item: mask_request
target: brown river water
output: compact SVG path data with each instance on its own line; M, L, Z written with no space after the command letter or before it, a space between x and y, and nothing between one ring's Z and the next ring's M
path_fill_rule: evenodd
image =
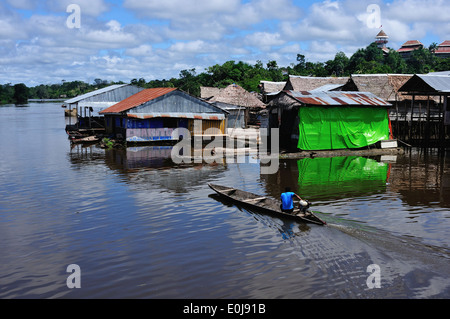
M262 175L259 162L248 158L242 163L172 165L169 147L130 147L126 150L105 150L96 146L72 148L64 130L66 120L59 104L37 103L22 107L11 105L0 106L0 298L140 298L277 299L332 298L359 299L382 298L450 298L450 153L419 149L407 149L404 155L386 158L347 157L281 160L276 174ZM327 222L326 226L307 225L256 213L222 200L213 194L207 183L223 184L278 199L285 186L289 186L312 202L312 209ZM77 265L80 272L68 271L68 265ZM81 286L69 287L69 280Z

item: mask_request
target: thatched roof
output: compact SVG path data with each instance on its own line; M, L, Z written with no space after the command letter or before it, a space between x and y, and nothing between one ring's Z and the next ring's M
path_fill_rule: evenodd
M349 79L349 77L318 77L298 76L290 75L285 87L284 86L284 90L301 91L310 91L322 86L329 84L345 84Z
M344 91L355 91L370 92L383 99L386 101L402 101L407 99L411 99L411 97L398 91L413 75L405 74L363 74L365 75L356 74L351 76L350 80L348 82L342 89ZM426 100L427 96L416 96L415 100Z
M200 97L203 99L209 99L219 94L219 93L221 89L213 87L200 87Z
M262 93L266 94L268 93L272 93L282 91L286 84L286 82L282 82L264 81L260 81L260 84L262 89Z
M220 102L229 104L233 105L242 106L250 108L265 108L265 104L257 97L257 94L251 93L247 91L240 86L236 84L232 84L222 89L202 87L201 90L201 97L207 99L210 103L216 102Z

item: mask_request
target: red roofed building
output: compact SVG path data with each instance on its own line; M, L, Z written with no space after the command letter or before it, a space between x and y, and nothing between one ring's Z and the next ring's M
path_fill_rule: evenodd
M438 57L446 58L450 58L450 40L447 40L438 45L434 53Z
M188 129L191 135L205 135L206 129L214 129L208 131L210 135L222 135L225 131L227 116L228 113L220 108L209 103L201 100L175 88L151 88L139 92L100 112L105 116L106 128L106 132L115 138L124 139L128 142L145 142L165 140L178 140L178 136L172 137L172 134L176 128L184 128Z
M405 42L399 50L396 50L398 51L402 58L407 59L409 58L412 52L418 49L422 49L424 46L420 41L416 40L410 40L406 42Z

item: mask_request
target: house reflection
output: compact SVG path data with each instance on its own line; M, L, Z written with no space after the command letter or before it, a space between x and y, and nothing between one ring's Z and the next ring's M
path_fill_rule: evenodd
M375 159L357 156L347 156L343 157L334 157L306 158L295 160L280 161L280 168L277 174L262 176L267 182L268 192L277 197L288 186L301 196L312 201L336 199L351 197L366 196L372 194L386 191L386 184L390 171L390 163L378 161Z

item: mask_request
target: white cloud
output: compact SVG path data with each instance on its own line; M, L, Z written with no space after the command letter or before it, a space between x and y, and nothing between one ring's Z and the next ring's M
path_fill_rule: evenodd
M264 51L268 51L274 46L279 46L285 43L285 40L281 37L280 33L258 32L245 36L244 43L248 46L256 47Z
M123 4L125 8L135 11L139 16L153 18L175 20L184 20L188 17L194 19L201 18L205 19L209 18L213 15L235 12L239 5L240 1L238 0L210 0L206 1L190 0L167 0L163 1L157 0L149 0L145 1L139 0L125 0Z
M304 53L308 61L325 61L333 58L338 51L344 51L348 56L373 41L379 29L367 27L367 6L372 3L380 5L383 29L390 37L389 46L396 48L407 40L416 39L429 46L428 37L450 40L450 22L447 17L450 7L450 2L442 0L334 0L317 1L308 6L298 0L211 0L207 1L189 0L144 1L132 0L117 1L107 0L44 0L39 2L28 0L7 0L0 3L0 83L17 82L37 83L60 82L62 75L67 80L82 80L87 81L99 78L128 81L133 78L157 79L177 77L182 69L196 68L197 72L202 72L206 67L230 60L241 60L252 64L259 60L264 62L275 59L280 67L295 63L296 53ZM66 24L67 17L66 8L71 3L79 4L81 9L81 29L69 29Z
M36 6L36 1L34 0L6 0L7 3L13 7L24 10L30 10L35 8Z
M153 53L152 46L147 44L143 44L136 47L127 49L124 54L135 57L143 56L147 56Z
M82 18L85 15L93 17L97 17L102 14L108 11L111 6L103 0L46 0L46 6L48 10L52 12L56 12L65 13L67 8L70 4L74 4L79 5Z
M406 23L426 22L441 23L445 23L449 21L448 15L450 11L450 2L446 0L398 0L386 5L385 15L387 19L396 19Z

